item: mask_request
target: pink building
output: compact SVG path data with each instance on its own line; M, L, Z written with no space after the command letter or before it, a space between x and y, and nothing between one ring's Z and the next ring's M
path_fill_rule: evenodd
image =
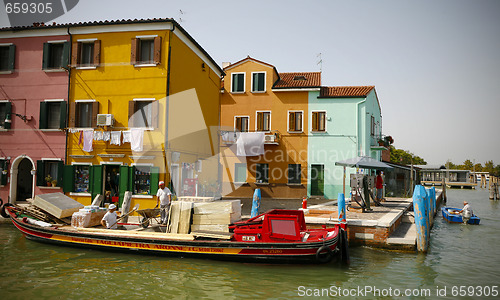
M4 202L12 202L23 201L37 194L57 192L62 192L62 173L66 150L66 136L65 132L68 92L68 71L69 37L65 28L56 26L29 27L13 30L8 28L0 29L0 175L0 196Z

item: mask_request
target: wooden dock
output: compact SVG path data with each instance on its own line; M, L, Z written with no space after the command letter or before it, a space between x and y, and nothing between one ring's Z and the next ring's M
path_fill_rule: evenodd
M477 185L477 183L462 182L446 182L445 185L449 188L460 188L462 189L467 188L472 189L476 189ZM421 181L421 184L425 186L442 186L442 181Z

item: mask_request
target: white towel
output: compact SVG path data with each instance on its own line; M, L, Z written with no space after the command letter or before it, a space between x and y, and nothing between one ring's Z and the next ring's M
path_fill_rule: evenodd
M90 152L94 151L93 150L93 139L94 131L92 130L86 130L84 131L83 132L83 151Z
M265 132L241 132L236 142L237 146L237 156L258 156L264 154L264 148Z
M142 128L132 128L131 131L131 150L140 152L143 151L143 145L144 129Z
M111 131L110 144L112 145L116 145L120 146L121 144L121 131Z
M105 141L109 141L110 139L111 133L109 131L105 131L104 133L103 131L102 140Z
M103 132L101 131L94 131L93 138L94 140L99 141L103 140Z
M124 131L122 132L123 134L123 143L130 143L131 141L131 132L129 129L128 131Z

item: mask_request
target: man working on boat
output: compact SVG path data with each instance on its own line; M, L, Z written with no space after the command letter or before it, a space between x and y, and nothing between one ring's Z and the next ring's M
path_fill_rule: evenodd
M101 225L109 229L117 229L117 222L116 205L114 204L109 205L109 206L108 210L104 216L101 221Z
M165 185L164 181L160 181L159 183L159 187L156 197L157 195L157 202L156 206L157 208L160 204L161 223L165 225L167 224L170 204L171 198L171 191Z
M463 202L464 206L461 211L457 212L460 214L462 214L463 222L465 224L467 224L470 218L472 217L473 213L473 212L469 205L467 201L465 201Z

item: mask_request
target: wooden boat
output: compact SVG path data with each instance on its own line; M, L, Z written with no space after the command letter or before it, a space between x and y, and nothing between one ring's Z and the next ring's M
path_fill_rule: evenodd
M81 248L91 248L105 250L125 251L148 254L203 258L249 262L308 263L325 263L330 261L334 258L339 258L348 263L348 254L347 237L344 224L336 225L332 228L312 229L307 229L303 212L299 210L272 210L249 220L233 224L229 233L199 232L194 232L190 234L175 234L160 232L153 232L151 227L145 230L138 224L121 224L125 230L113 230L101 228L75 228L71 226L58 226L54 224L38 221L23 215L21 209L11 205L5 205L1 209L9 215L13 223L27 238L35 241L44 242ZM157 231L162 227L155 227Z
M461 210L459 208L443 207L442 208L442 215L445 220L450 223L463 223L463 219L461 214L457 213ZM478 225L480 222L480 218L473 214L472 216L467 223L467 224L471 224Z

